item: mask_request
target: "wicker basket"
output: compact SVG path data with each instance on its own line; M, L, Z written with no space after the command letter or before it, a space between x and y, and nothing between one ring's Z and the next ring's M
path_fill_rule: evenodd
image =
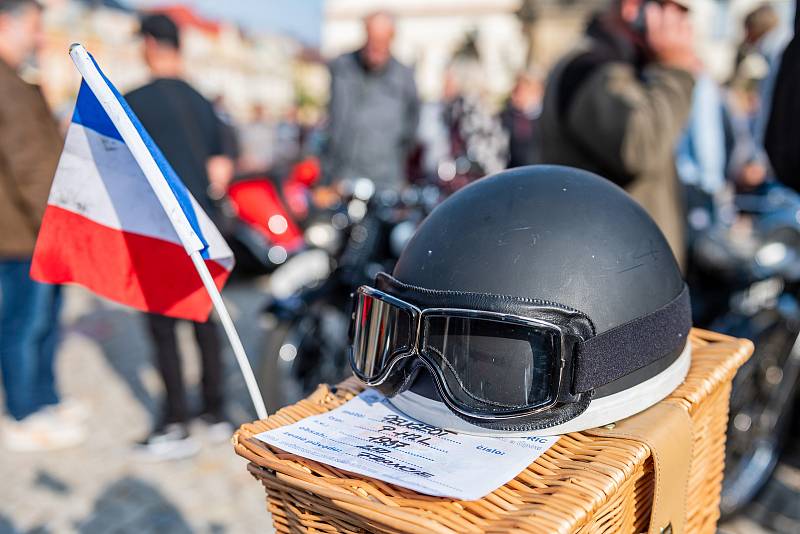
M276 532L400 532L429 533L494 532L567 533L571 532L634 533L647 531L654 485L653 464L648 447L639 441L575 433L562 436L557 443L509 483L476 502L426 496L370 478L349 473L269 447L251 436L337 407L361 391L352 379L333 389L322 385L307 399L283 409L269 419L242 426L233 438L236 453L250 461L247 469L265 486ZM664 402L677 404L687 410L692 420L694 454L689 475L685 531L692 534L715 533L724 459L724 448L731 383L734 374L752 353L752 343L705 331L692 330L693 362L685 382Z

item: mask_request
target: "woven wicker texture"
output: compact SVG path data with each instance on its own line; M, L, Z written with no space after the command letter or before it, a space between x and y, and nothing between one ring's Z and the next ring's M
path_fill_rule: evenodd
M236 453L250 461L247 469L263 484L267 493L267 503L277 532L347 532L424 533L509 532L551 533L637 533L647 531L654 484L652 460L647 445L628 439L595 437L583 432L562 436L556 444L513 480L480 500L468 501L431 497L289 454L254 439L253 435L331 410L352 398L362 388L352 379L333 389L322 385L309 398L285 408L267 420L243 425L233 438ZM694 447L688 490L686 532L694 534L714 533L718 516L731 379L753 351L752 342L694 329L689 337L693 346L693 363L685 382L663 402L678 404L689 412L692 420Z

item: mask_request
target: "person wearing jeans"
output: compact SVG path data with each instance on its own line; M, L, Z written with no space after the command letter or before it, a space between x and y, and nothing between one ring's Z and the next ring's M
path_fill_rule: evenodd
M85 418L85 409L75 402L69 403L59 402L54 373L54 358L57 343L60 291L58 287L34 282L29 275L35 243L63 143L59 130L39 88L22 79L17 73L41 43L41 5L34 0L0 0L0 365L6 409L10 417L4 418L0 431L0 439L5 448L16 451L48 450L76 445L86 438L80 419Z
M25 260L0 260L0 290L2 294L0 301L0 359L3 371L3 384L6 394L6 409L13 418L21 420L47 406L58 404L59 398L56 388L53 367L58 335L57 323L61 300L61 287L32 281L28 274L32 262Z

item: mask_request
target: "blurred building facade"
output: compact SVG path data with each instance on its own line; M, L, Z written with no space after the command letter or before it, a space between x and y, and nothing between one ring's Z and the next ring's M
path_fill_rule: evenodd
M245 33L233 22L207 20L185 5L176 4L158 7L157 11L168 13L180 25L187 77L208 99L221 101L232 116L240 120L246 120L255 106L260 106L276 117L294 110L299 92L305 95L306 102L314 103L323 99L326 82L324 68L315 53L308 53L298 41L284 35ZM69 112L78 88L79 77L67 55L69 44L80 41L93 54L120 91L124 92L146 82L149 75L141 56L141 46L138 35L138 14L123 4L106 0L48 0L45 18L46 44L38 60L38 69L33 75L41 82L52 105L58 111Z
M516 72L532 64L547 68L580 39L588 16L606 5L611 0L327 0L322 35L322 52L327 58L356 48L363 40L362 17L375 9L386 9L397 17L395 52L399 59L416 67L420 92L426 99L436 99L441 94L444 69L467 35L474 34L488 92L497 96L507 94ZM728 76L736 44L741 36L741 20L748 11L761 4L764 0L695 0L694 18L696 23L698 49L711 73L721 80ZM788 22L791 16L792 0L774 0L767 3L774 4Z
M473 39L482 71L483 91L497 102L506 95L517 72L533 64L545 69L579 40L588 16L611 0L325 0L321 50L310 50L295 39L279 34L244 32L234 22L208 20L181 3L161 5L157 10L169 12L182 27L188 79L210 99L220 98L234 119L246 120L257 105L277 119L300 109L300 118L309 123L317 120L327 95L327 74L322 61L356 48L363 42L362 17L372 10L387 9L397 16L396 56L415 67L421 96L429 101L440 98L446 66L469 38ZM39 80L55 109L68 114L78 88L79 78L67 55L68 46L79 41L89 49L122 92L144 83L148 79L137 36L138 14L119 0L46 0L46 44L36 69L31 69L31 77ZM698 47L709 71L721 81L728 76L736 44L741 36L741 18L763 0L694 0ZM792 16L793 0L771 0L788 24Z
M515 12L519 5L519 0L402 0L378 2L367 0L327 0L322 35L322 54L331 57L358 47L363 40L363 15L383 7L396 15L397 25L395 52L400 60L415 67L420 94L427 99L435 99L441 94L444 70L454 54L463 44L468 33L475 34L488 92L497 93L507 90L514 72L525 62L525 44Z

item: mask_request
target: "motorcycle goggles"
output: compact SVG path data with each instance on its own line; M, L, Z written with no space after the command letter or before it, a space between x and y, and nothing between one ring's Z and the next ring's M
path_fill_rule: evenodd
M598 335L589 317L580 311L552 302L497 295L433 290L407 285L382 272L376 279L377 288L362 286L357 290L351 331L352 343L350 362L355 375L364 383L391 397L407 389L423 366L428 369L440 398L455 412L476 422L520 418L549 411L558 405L581 404L574 409L584 410L595 392L669 355L677 357L685 345L691 324L687 286L674 300L655 312Z

